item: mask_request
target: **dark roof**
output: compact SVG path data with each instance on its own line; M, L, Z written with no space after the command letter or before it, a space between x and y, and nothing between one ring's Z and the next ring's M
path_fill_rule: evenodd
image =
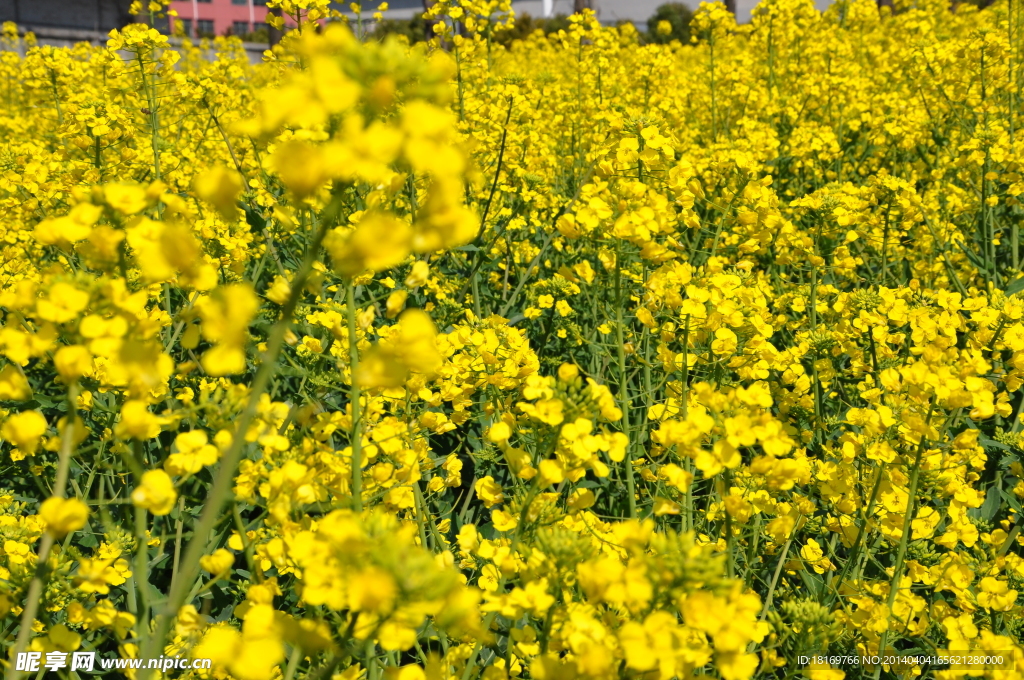
M19 25L27 28L44 27L91 30L105 32L122 26L132 21L128 10L132 0L0 0L0 21L13 21Z

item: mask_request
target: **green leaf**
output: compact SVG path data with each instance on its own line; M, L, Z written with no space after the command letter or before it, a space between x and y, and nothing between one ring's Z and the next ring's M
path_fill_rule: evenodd
M244 208L245 217L246 221L250 228L250 232L254 234L262 234L266 226L266 220L264 219L250 207L246 206Z
M989 264L984 258L973 250L968 248L962 243L959 242L956 244L973 264L985 273L991 275Z
M994 486L990 487L984 503L978 510L978 517L986 521L990 521L997 513L1000 505L1000 489Z
M982 436L979 439L979 443L986 448L995 448L1011 452L1015 451L1012 447L992 439Z
M1014 494L1008 492L1004 489L999 489L1001 496L1008 506L1018 513L1022 513L1022 507L1020 503L1016 498Z
M1008 296L1020 293L1020 292L1024 291L1024 275L1023 277L1018 278L1007 285L1004 292Z
M805 570L802 570L798 572L811 595L816 599L820 600L824 587L824 583L822 578Z

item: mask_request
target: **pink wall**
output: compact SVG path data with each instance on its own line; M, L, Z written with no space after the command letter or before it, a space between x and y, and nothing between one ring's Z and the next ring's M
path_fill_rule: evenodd
M200 2L192 0L173 0L170 5L171 9L177 11L179 19L191 20L194 36L198 26L197 20L211 20L215 23L213 33L218 36L224 35L227 30L232 28L235 22L244 22L250 25L249 31L263 26L267 12L266 6L255 5L253 0L246 0L245 4L234 4L232 0L211 0L207 2Z

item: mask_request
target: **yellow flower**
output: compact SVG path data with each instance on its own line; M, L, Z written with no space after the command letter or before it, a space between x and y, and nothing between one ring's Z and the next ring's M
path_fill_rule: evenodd
M560 461L548 459L540 462L538 467L540 475L540 486L545 487L560 483L565 479L565 471L564 466Z
M107 184L103 189L104 198L106 203L115 210L124 215L133 215L145 209L149 205L150 201L145 189L139 185L123 184Z
M220 453L216 446L208 443L208 437L205 431L198 430L178 434L174 442L177 452L170 455L164 462L164 469L171 475L184 475L195 474L205 467L214 464L219 458Z
M26 563L31 552L29 546L22 542L6 539L3 545L3 551L9 563L17 565Z
M63 247L68 247L72 244L88 238L92 232L92 227L97 221L102 213L102 207L86 203L80 203L72 208L67 216L47 219L36 225L33 234L37 242L46 245L57 245Z
M417 260L413 265L409 274L405 280L405 285L410 288L417 288L425 284L428 280L430 271L428 263L422 260Z
M500 420L488 429L487 436L490 442L497 443L501 443L507 441L511 435L511 429L508 424Z
M813 539L809 539L806 545L802 547L800 553L803 559L813 562L822 558L824 554L818 542Z
M676 515L680 513L680 506L675 502L670 499L660 496L654 498L654 512L655 516L672 515Z
M993 577L984 577L979 584L981 591L977 596L979 606L996 611L1007 611L1013 607L1017 600L1018 591L1009 589L1007 582Z
M65 652L71 652L80 648L82 639L80 635L71 630L65 624L59 624L51 627L47 634L49 640L55 649Z
M151 470L144 473L140 483L131 494L131 499L134 505L147 509L154 515L166 515L170 513L177 499L177 493L170 477L164 470Z
M37 449L41 438L46 432L48 424L40 411L24 411L9 417L0 428L0 436L8 441L28 455L33 455Z
M216 345L203 355L202 364L207 373L213 376L221 376L245 372L246 365L245 346L248 335L248 324L259 308L259 301L249 284L232 284L219 287L208 297L202 298L196 305L202 320L202 335Z
M64 323L75 319L88 305L90 296L87 292L83 291L68 283L58 282L51 287L48 296L37 301L37 316L41 319L58 323Z
M458 182L448 178L437 177L428 191L426 200L417 215L412 242L413 251L423 253L452 248L468 243L475 238L479 230L479 221L475 213L463 204L461 187Z
M29 382L23 373L13 364L8 363L0 371L0 400L19 401L24 401L30 399L32 395L32 391Z
M220 548L210 555L205 555L200 558L200 564L202 568L217 578L224 575L231 569L234 564L235 558L233 554L226 549Z
M149 411L148 403L138 400L129 400L124 403L121 410L121 417L115 428L115 432L118 437L145 440L154 438L160 433L162 425L166 424L166 419L155 415Z
M517 518L505 511L500 509L494 509L491 514L492 523L495 529L503 532L512 530L517 526L518 522Z
M193 187L197 196L214 206L225 218L230 219L234 218L238 212L237 201L243 189L243 185L237 171L229 169L222 165L216 165L204 172L196 175L193 181Z
M581 488L577 488L570 494L568 505L571 512L578 512L584 510L592 506L596 501L596 495L589 489Z
M54 355L54 366L65 382L70 383L92 372L93 364L93 356L86 347L79 345L62 346Z
M405 381L410 373L429 375L437 370L443 360L436 341L437 333L429 314L419 309L407 309L402 315L394 328L394 332L387 340L373 347L361 360L356 372L356 379L363 387L394 387Z
M394 318L400 313L405 306L408 296L408 292L404 290L396 290L389 295L385 305L387 318Z
M57 537L62 537L83 527L87 520L89 513L88 506L77 498L69 498L51 497L40 505L39 514L46 523L47 531Z
M322 149L301 141L292 140L283 144L276 149L270 160L271 166L285 185L300 199L308 197L320 188L328 179L328 170Z
M363 216L353 230L335 229L328 234L324 241L324 247L331 255L335 268L342 276L352 277L368 269L379 272L401 264L411 252L412 229L408 223L388 213L374 212Z
M834 668L827 663L811 662L806 668L804 672L810 680L843 680L845 677L845 672L839 669Z
M107 594L111 585L117 586L123 585L132 574L125 559L118 559L119 552L111 556L92 558L82 558L79 564L78 571L75 581L79 589L89 593Z
M278 275L274 279L271 285L267 290L265 294L266 298L279 305L284 305L291 293L292 289L289 281L282 276Z
M478 480L475 485L475 489L478 497L483 501L485 507L489 508L504 502L504 496L500 485L489 475Z
M715 331L715 339L712 343L712 349L716 354L723 355L731 354L736 351L738 339L736 335L731 329L722 327Z

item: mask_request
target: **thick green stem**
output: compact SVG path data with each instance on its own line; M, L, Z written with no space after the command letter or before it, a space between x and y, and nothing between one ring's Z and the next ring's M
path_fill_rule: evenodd
M682 382L680 390L681 412L684 421L688 416L688 398L689 362L688 355L690 324L690 316L686 315L684 324L683 343ZM694 509L692 488L693 484L693 462L688 455L684 461L686 471L690 473L690 480L685 493L686 515L684 529L690 531L694 526Z
M729 470L724 470L724 478L723 491L720 498L724 515L724 530L726 543L727 571L728 578L733 578L735 574L734 559L734 551L732 531L732 518L726 505L726 497L731 494L731 474Z
M179 499L177 511L178 515L176 522L175 537L175 549L172 566L171 585L171 589L173 589L179 571L182 536L184 520L184 502L185 498L183 494Z
M873 512L879 490L883 479L884 465L879 464L878 470L866 510L861 524L858 528L858 532L852 545L849 556L840 573L837 580L837 586L832 592L832 602L839 597L839 592L851 565L855 562L860 550L861 544L866 534L868 523Z
M621 253L617 245L616 254L615 286L616 292L616 322L617 354L619 373L619 388L620 408L622 412L622 430L626 437L630 437L630 405L628 391L625 352L623 309L623 293L621 267ZM624 460L626 472L629 514L632 519L637 518L635 479L632 456L632 440L626 444L626 454Z
M887 204L884 219L883 233L882 252L881 275L879 285L884 286L887 278L888 256L888 252L887 248L890 223L890 213L892 201L891 197Z
M462 70L462 65L460 52L458 46L458 42L456 39L454 50L456 63L457 79L457 86L459 109L459 121L465 121L464 93L464 84Z
M135 507L135 536L136 540L135 571L133 575L138 592L138 620L142 631L149 631L149 599L148 595L149 583L148 567L149 563L147 539L146 534L146 520L147 512L145 508Z
M529 509L539 490L538 485L539 477L535 477L527 494L516 525L509 549L509 555L514 556L518 547L524 525L527 519ZM466 662L465 669L460 680L470 680L473 674L475 663L481 648L481 644L478 640ZM494 620L498 616L498 611L493 611L483 620L483 630L489 630ZM508 577L502 575L494 592L503 593Z
M777 585L779 579L794 537L798 529L802 517L798 517L788 538L774 572L759 619L760 621L764 621L771 606L774 591Z
M35 573L29 586L20 623L19 633L12 652L9 657L12 661L27 648L48 575L47 563L55 541L54 537L49 531L42 536L37 554ZM52 493L53 497L64 498L70 467L71 452L74 447L73 433L75 425L78 390L78 384L69 387L67 398L68 407L66 423L62 433L57 472ZM8 666L7 680L19 680L25 672L16 670L16 665L12 663Z
M348 336L350 367L350 383L349 398L351 414L351 433L350 437L351 453L351 480L352 508L358 512L362 512L362 494L361 419L361 390L355 375L358 365L358 348L357 337L354 287L350 281L346 288L346 312Z
M230 447L222 458L205 502L204 509L194 530L176 580L156 620L155 629L141 651L140 658L156 658L161 650L172 622L181 606L188 604L190 587L199 575L199 562L205 551L208 537L212 536L231 491L231 486L246 443L245 435L255 417L260 398L265 393L276 370L278 359L304 286L319 252L325 235L340 211L340 202L336 197L328 207L296 275L288 298L283 307L280 319L275 324L271 331L266 350L252 384L246 406L238 419L238 426ZM145 680L150 676L149 669L143 669L138 680Z
M928 414L923 424L924 426L911 473L907 504L895 565L887 601L887 611L890 617L890 627L892 607L895 601L900 583L915 511L915 504L920 475L921 462L927 441L926 436L934 405L929 406ZM884 656L889 630L888 626L882 634L879 645L878 654ZM873 677L877 680L880 676L882 668L880 663L875 668Z
M161 171L159 153L159 120L157 110L157 104L156 95L146 77L146 71L145 62L141 52L136 54L139 65L143 91L147 97L148 111L150 117L151 133L151 141L153 153L153 160L154 176L158 181L161 177Z

